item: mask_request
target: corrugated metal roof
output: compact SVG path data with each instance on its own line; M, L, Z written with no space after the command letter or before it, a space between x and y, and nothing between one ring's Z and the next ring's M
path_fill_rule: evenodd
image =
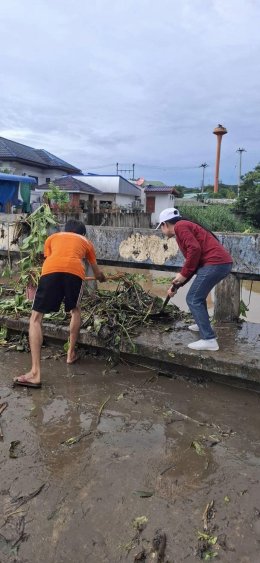
M119 175L88 175L86 176L73 176L73 177L89 184L100 190L104 193L128 195L139 197L141 193L141 189L134 185L123 177Z
M7 139L0 137L0 160L20 160L29 162L34 163L38 166L45 168L61 168L73 172L80 172L80 170L65 161L43 149L35 149L29 146Z

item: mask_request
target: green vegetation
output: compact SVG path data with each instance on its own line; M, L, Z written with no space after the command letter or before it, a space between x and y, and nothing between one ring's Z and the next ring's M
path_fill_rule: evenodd
M49 234L49 229L56 226L56 222L50 209L47 204L43 204L34 212L21 222L17 223L16 236L18 240L26 228L29 233L23 241L20 247L20 251L23 256L19 262L20 275L18 284L24 288L28 286L35 287L37 286L40 274L42 263L42 258L44 243Z
M258 164L253 171L249 172L243 176L243 182L240 188L240 195L237 201L235 206L235 210L243 219L248 220L256 227L260 228L260 164Z
M210 230L224 232L253 232L252 225L249 220L243 220L235 215L233 205L212 204L203 206L193 205L180 205L180 213L191 220L197 221Z
M221 182L219 182L219 188L217 193L214 193L214 186L210 184L211 185L206 185L204 188L204 192L207 193L210 198L215 199L235 199L237 196L237 186L233 185L225 184Z
M49 184L49 191L45 193L50 201L58 205L60 205L65 204L69 202L69 194L63 191L53 183L51 181Z

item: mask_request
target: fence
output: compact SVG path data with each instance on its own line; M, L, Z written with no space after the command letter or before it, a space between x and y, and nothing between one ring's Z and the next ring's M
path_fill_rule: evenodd
M147 228L151 228L151 215L147 213L105 213L89 213L86 215L85 222L87 225L96 226L120 227Z

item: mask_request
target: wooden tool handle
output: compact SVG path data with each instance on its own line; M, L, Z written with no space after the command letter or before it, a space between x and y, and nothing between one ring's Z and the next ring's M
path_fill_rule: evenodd
M119 279L125 275L124 273L116 273L118 274L111 275L106 276L106 280L115 280ZM87 276L86 278L85 276L85 281L93 281L97 279L93 276Z

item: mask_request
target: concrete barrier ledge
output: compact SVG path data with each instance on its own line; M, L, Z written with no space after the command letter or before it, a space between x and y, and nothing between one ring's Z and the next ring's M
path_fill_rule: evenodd
M220 348L219 352L196 352L191 350L186 346L190 342L197 339L197 335L187 330L187 326L182 323L178 323L171 332L165 332L165 326L146 327L134 340L135 350L133 350L128 342L124 342L119 351L135 363L141 363L160 368L169 375L176 375L178 368L188 376L191 371L203 375L214 375L230 379L238 379L249 382L260 383L260 324L245 322L237 325L231 324L222 324L216 327ZM55 341L66 342L69 334L67 326L59 326L44 322L43 327L44 337ZM93 336L87 330L81 329L79 343L86 348L95 348L104 351L109 349L104 342ZM4 326L15 332L28 332L29 319L17 319L0 316L0 326Z

